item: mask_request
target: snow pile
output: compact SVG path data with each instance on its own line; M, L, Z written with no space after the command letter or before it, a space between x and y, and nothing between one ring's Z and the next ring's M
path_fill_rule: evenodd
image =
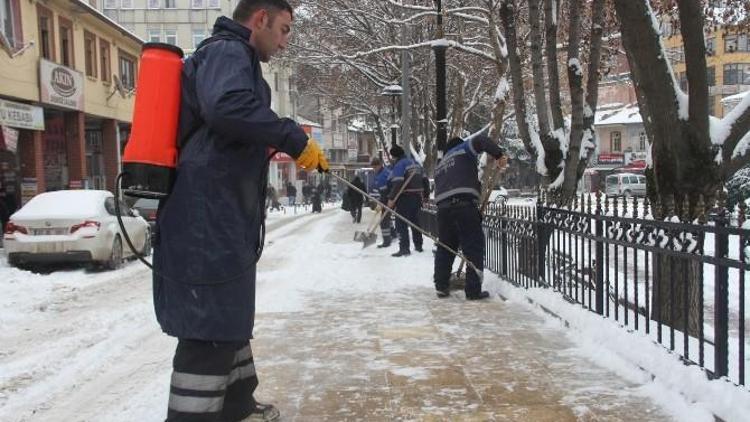
M106 198L114 195L106 191L86 190L64 190L60 191L46 192L38 195L33 198L20 210L13 214L12 218L17 219L26 220L43 218L50 219L83 219L93 217L104 211L104 203Z
M644 384L641 388L663 405L675 412L680 407L671 405L676 401L687 402L688 411L677 414L679 420L713 420L713 414L727 421L746 421L750 416L750 391L723 380L708 381L703 371L696 366L685 366L678 355L669 353L664 347L654 343L651 338L640 332L629 332L618 325L615 321L603 318L585 309L575 306L564 300L560 294L549 289L535 288L527 290L516 288L493 275L484 277L488 290L498 293L514 302L528 303L529 299L535 303L537 313L555 324L564 324L549 315L542 307L562 318L569 326L568 337L579 344L582 351L595 363L610 369L625 378Z

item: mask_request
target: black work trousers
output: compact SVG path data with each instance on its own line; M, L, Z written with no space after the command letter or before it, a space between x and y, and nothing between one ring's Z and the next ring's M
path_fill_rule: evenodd
M252 352L249 342L215 342L179 339L173 362L173 370L170 389L167 422L212 422L239 421L247 417L255 407L253 394L258 385Z
M440 242L454 250L461 249L462 253L481 271L483 267L485 251L485 241L481 223L481 213L474 202L465 202L454 206L438 208L438 233ZM434 282L437 290L448 290L450 277L455 256L446 249L438 245L434 263ZM478 274L467 265L466 272L465 292L467 296L476 296L481 292L482 274Z
M403 193L398 199L395 210L399 214L407 219L412 223L418 226L419 224L418 214L421 207L421 195L407 193ZM402 220L397 218L396 221L396 227L399 237L399 250L403 252L410 252L410 245L409 232L410 226ZM422 233L411 227L413 241L416 249L422 249L423 241Z

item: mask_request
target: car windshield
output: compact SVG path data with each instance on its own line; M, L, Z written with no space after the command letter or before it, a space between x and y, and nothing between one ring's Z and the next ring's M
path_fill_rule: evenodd
M144 198L139 198L135 203L133 208L154 209L158 208L158 205L159 201L155 199Z

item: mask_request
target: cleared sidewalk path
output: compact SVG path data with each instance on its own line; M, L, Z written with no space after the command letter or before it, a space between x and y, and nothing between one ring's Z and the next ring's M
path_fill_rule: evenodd
M404 420L443 421L666 421L674 418L652 400L641 384L632 383L578 355L579 350L558 324L551 324L521 303L507 302L497 298L481 302L466 302L461 292L447 299L437 299L430 285L431 265L430 243L426 243L426 252L406 258L424 274L424 287L390 287L374 292L345 288L387 271L397 274L404 269L387 267L407 263L401 258L396 265L386 252L372 248L357 253L351 239L352 227L349 217L342 214L329 218L340 221L331 231L312 240L345 248L335 251L333 265L358 257L362 269L359 273L335 275L337 286L344 285L345 290L311 291L304 295L305 306L298 312L261 312L257 317L254 350L261 383L257 398L279 405L284 421L381 421ZM275 268L274 260L301 260L312 266L327 259L314 252L295 257L296 242L277 246L278 257L271 246L265 266ZM375 273L367 270L374 259L378 269ZM285 295L283 286L275 286L279 294Z

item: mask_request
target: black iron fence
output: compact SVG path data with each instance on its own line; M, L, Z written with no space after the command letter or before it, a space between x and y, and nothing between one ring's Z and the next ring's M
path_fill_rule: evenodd
M732 215L720 206L690 222L687 206L682 213L678 204L650 206L644 199L607 199L598 195L586 195L567 208L560 208L541 200L517 204L491 204L485 211L483 222L486 242L485 267L513 284L527 288L548 288L558 292L567 300L605 317L613 319L627 329L644 333L683 358L685 362L700 365L712 377L726 377L736 384L746 385L748 322L746 281L750 265L750 230L744 228L748 209L744 207ZM422 224L430 233L437 234L436 209L426 207L422 212ZM707 209L702 202L692 207Z

